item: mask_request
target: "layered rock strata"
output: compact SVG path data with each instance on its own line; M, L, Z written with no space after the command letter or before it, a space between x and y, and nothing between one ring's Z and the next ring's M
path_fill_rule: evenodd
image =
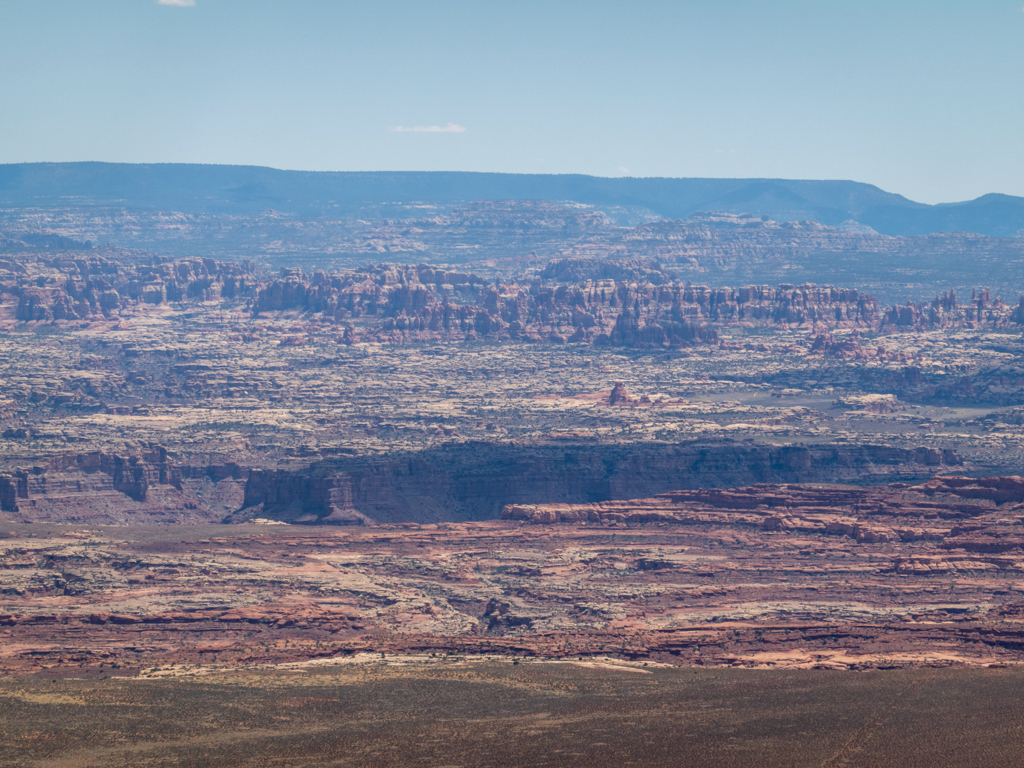
M1024 323L1024 303L1010 306L984 289L962 303L951 290L927 304L881 306L876 298L855 289L812 284L748 285L736 288L693 284L673 279L656 261L582 259L555 261L531 280L494 278L427 264L412 266L385 264L336 272L303 273L300 268L286 267L272 280L256 274L251 263L236 264L208 259L169 260L163 257L110 251L41 256L34 254L0 275L0 325L51 324L66 327L131 317L171 305L245 301L252 319L300 313L312 324L303 335L281 339L281 343L305 344L310 330L328 333L336 343L462 340L520 341L593 344L632 348L676 348L717 343L722 328L769 328L808 327L821 334L814 347L826 353L861 354L857 338L833 341L832 332L917 332L944 328L1017 327ZM237 334L240 341L252 341L259 337L250 331Z
M169 458L165 447L154 446L135 455L124 456L97 451L86 453L70 452L41 458L30 467L0 473L0 514L5 520L21 522L71 524L130 525L165 523L172 524L214 522L239 506L248 471L235 464L218 464L201 467L179 465Z
M986 666L1024 663L1024 479L1017 477L972 478L942 475L920 484L867 487L776 484L721 490L678 491L647 499L581 505L547 504L508 507L505 520L473 523L314 529L282 525L118 529L115 538L99 528L0 524L0 674L75 675L132 674L139 669L255 665L374 654L478 654L570 660L610 657L685 665L851 669L915 666Z
M319 462L300 470L253 470L247 479L242 509L231 520L262 517L296 523L321 524L424 522L494 519L505 505L558 500L565 503L627 499L677 488L727 487L746 482L830 482L927 476L941 466L956 466L963 461L954 451L929 448L906 449L883 446L782 446L700 442L680 445L566 445L556 446L471 443L385 457L357 457Z
M862 488L821 486L762 484L729 490L707 489L669 492L652 498L584 504L512 504L503 508L501 518L539 524L566 523L662 523L684 525L747 527L764 531L788 531L846 536L867 543L937 541L943 549L995 553L1024 549L1024 477L973 478L961 476L937 476L926 483L912 487L902 483Z
M854 289L812 284L750 285L734 288L676 282L657 270L642 270L627 259L618 272L643 274L639 281L603 278L617 262L590 259L576 266L570 261L554 262L542 273L556 278L573 277L574 281L547 283L540 279L524 284L420 265L416 267L388 265L330 275L320 271L309 277L292 268L260 290L252 309L256 316L274 311L296 310L344 324L346 341L365 340L409 341L444 338L475 338L607 344L622 347L675 347L718 342L718 329L733 326L750 327L806 325L826 333L849 328L857 332L917 332L940 328L1015 327L1024 322L1024 304L1010 306L986 290L976 291L968 302L958 302L954 290L936 297L931 303L881 306L876 298ZM817 347L832 350L831 336L823 335Z

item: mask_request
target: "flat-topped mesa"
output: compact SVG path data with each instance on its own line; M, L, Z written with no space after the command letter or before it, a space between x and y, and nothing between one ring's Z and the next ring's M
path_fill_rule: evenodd
M477 294L490 281L476 275L425 264L415 265L381 264L329 274L319 270L310 275L295 268L282 268L279 277L261 285L252 308L254 315L283 310L295 310L315 314L321 313L338 320L367 317L374 318L396 317L401 313L416 313L434 306L449 303L446 299L458 295L475 301Z
M718 335L703 322L665 316L656 322L650 312L638 310L624 311L624 300L635 297L628 286L609 280L581 285L545 287L539 279L528 285L487 280L478 276L425 265L413 266L382 265L328 275L320 271L310 278L297 274L284 274L259 291L252 310L255 316L288 309L321 316L321 319L360 329L351 339L386 341L445 339L490 339L592 343L599 340L619 346L659 346L715 343Z

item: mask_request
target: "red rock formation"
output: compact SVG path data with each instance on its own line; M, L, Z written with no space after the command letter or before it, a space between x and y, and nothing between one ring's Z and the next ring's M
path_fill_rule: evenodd
M619 405L631 405L640 402L631 396L626 390L623 382L616 382L609 394L608 401L608 405L612 406Z
M777 484L674 492L647 499L591 504L521 504L507 507L505 521L434 525L371 526L342 529L249 526L175 530L168 536L149 529L63 529L44 539L40 528L0 524L4 605L0 617L0 674L76 675L123 674L164 664L245 665L350 657L354 654L478 654L575 660L609 657L706 666L855 668L919 666L986 666L1024 661L1022 578L1024 571L1024 504L1017 499L1021 478L982 478L975 482L943 475L925 484L864 487ZM1008 492L1005 502L974 495L978 488Z
M1018 525L1024 522L1024 477L967 478L956 476L938 476L924 484L912 487L901 484L861 488L831 486L761 485L729 490L707 489L666 493L653 498L583 504L515 504L504 507L501 518L539 524L570 523L653 523L750 528L768 531L799 531L845 536L862 543L933 540L941 542L942 549L989 553L1000 553L1024 548L1024 532L1005 526L1006 514L1013 514Z
M182 523L211 522L222 518L226 510L212 510L204 499L201 479L214 485L224 482L238 487L234 509L241 502L243 486L249 471L234 464L217 464L204 467L181 467L171 461L163 447L154 446L132 457L113 455L97 451L88 453L65 453L42 458L30 468L18 469L0 476L0 510L7 519L22 522L111 524Z
M18 299L14 315L16 320L22 322L54 323L117 318L122 310L130 306L156 305L167 302L205 301L243 297L253 293L255 280L250 275L251 265L221 262L210 259L170 260L152 256L149 264L139 264L129 259L112 259L102 256L86 258L54 260L48 265L61 271L62 277L18 278L14 283L0 286L0 292L10 293Z

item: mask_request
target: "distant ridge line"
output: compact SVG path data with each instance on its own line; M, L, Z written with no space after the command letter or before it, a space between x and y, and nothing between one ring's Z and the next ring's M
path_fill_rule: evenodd
M781 221L812 219L832 226L852 221L871 227L882 234L910 236L947 232L971 232L996 237L1024 237L1024 198L993 193L965 202L926 205L866 183L843 180L734 179L652 177L601 177L578 174L532 174L426 171L297 171L251 166L160 163L146 164L77 162L69 163L28 163L0 165L0 207L111 206L179 211L186 213L250 215L269 209L302 216L353 216L368 208L393 203L455 204L477 200L543 200L572 201L600 208L640 209L664 218L683 218L697 211L748 213Z

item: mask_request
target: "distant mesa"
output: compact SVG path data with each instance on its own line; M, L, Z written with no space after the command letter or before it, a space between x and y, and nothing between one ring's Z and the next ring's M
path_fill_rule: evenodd
M924 205L865 183L837 180L653 178L607 178L571 174L559 175L446 172L316 172L279 170L265 167L174 164L116 164L85 162L0 165L0 207L89 205L169 210L193 214L256 215L269 208L299 216L352 215L397 201L452 205L477 200L530 200L571 201L599 207L643 209L663 218L683 219L698 211L746 212L778 221L814 220L833 227L853 221L884 234L910 236L944 232L973 232L996 237L1014 237L1024 230L1024 198L992 193L971 201L938 205Z
M43 231L28 231L15 234L5 234L0 231L0 253L17 253L37 251L81 251L93 249L94 243L90 240L80 241L51 232Z
M807 284L856 285L885 302L921 299L954 286L960 292L986 283L1004 295L1024 293L1024 273L1015 266L1024 260L1024 237L998 237L961 231L910 237L881 234L849 210L823 219L827 211L735 207L731 212L712 199L668 217L636 203L558 201L527 198L417 200L424 187L410 186L404 202L346 202L343 196L324 209L306 210L287 199L269 199L273 188L264 182L258 203L252 211L236 209L239 187L230 189L227 208L217 207L216 195L193 206L185 199L165 199L158 208L142 201L98 202L88 197L33 198L22 207L7 207L0 216L0 261L20 253L83 252L96 242L184 259L250 260L268 268L351 269L375 262L428 263L488 278L579 283L591 279L650 283L658 286L687 281L712 285ZM1011 216L990 220L1007 226L1000 234L1015 234L1024 227ZM307 191L300 185L294 191L300 200ZM479 186L472 193L485 196L489 190ZM5 194L0 184L0 209Z

